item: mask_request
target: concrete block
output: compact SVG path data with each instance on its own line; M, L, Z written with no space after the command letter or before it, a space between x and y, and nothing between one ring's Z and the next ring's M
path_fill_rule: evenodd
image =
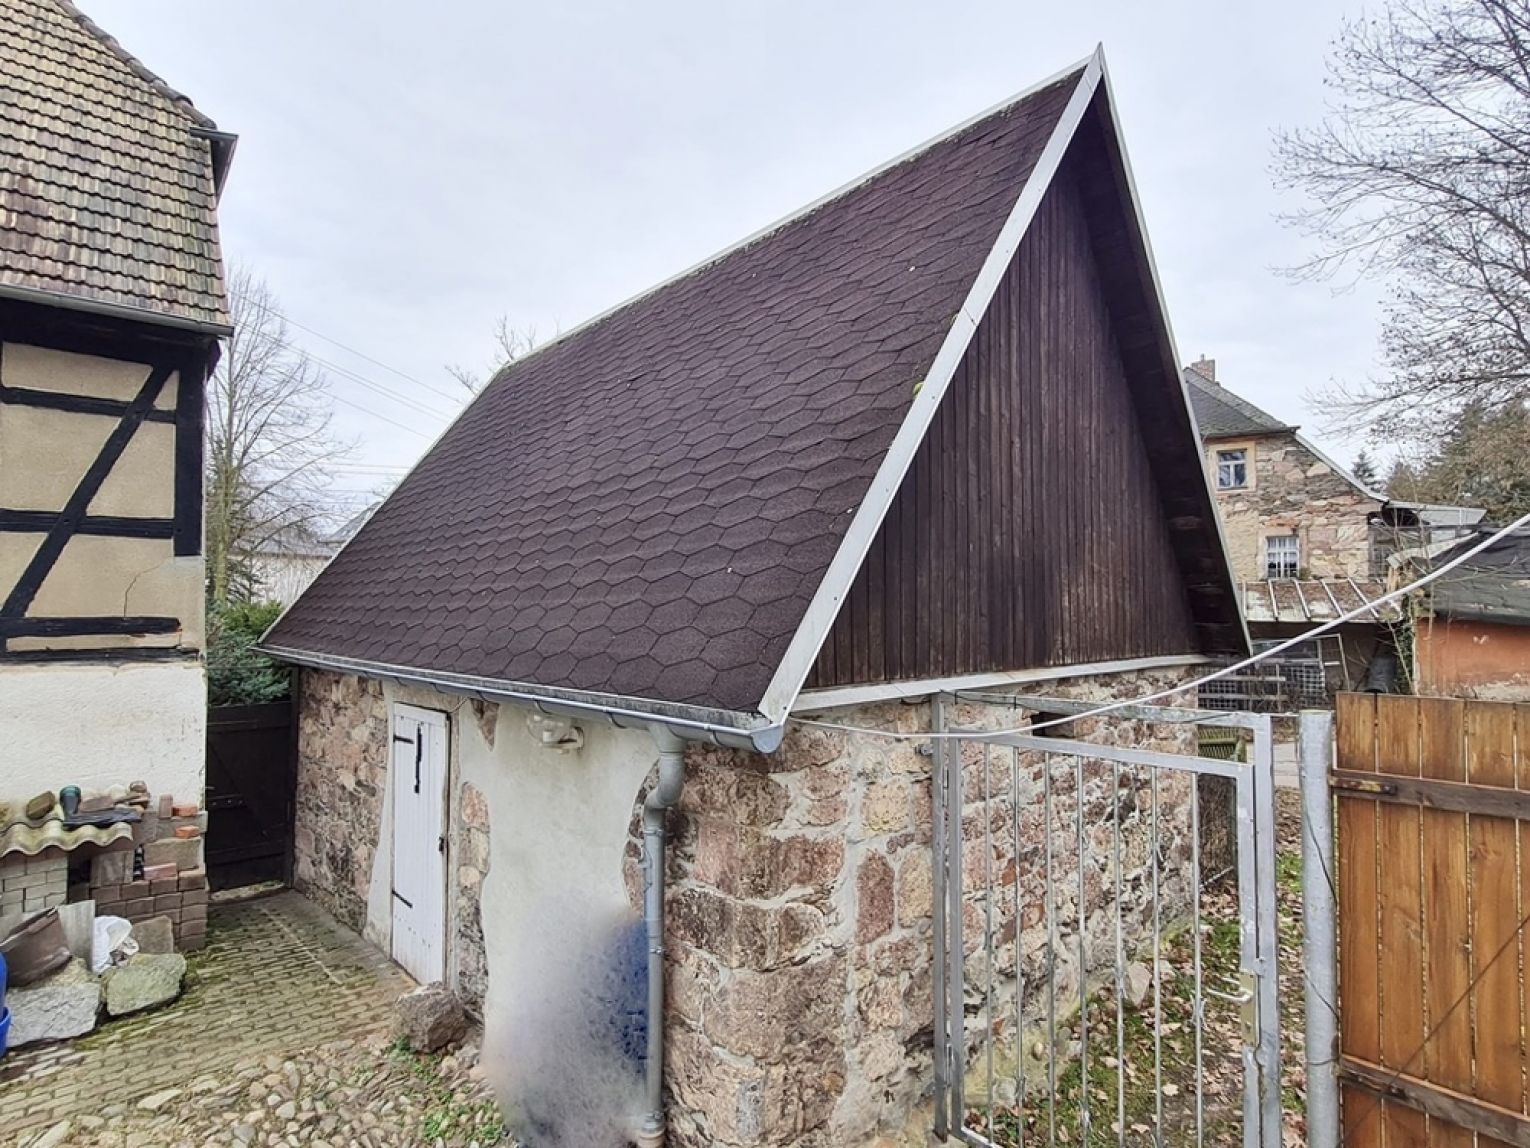
M151 894L156 897L178 892L178 883L173 876L155 880L151 882Z
M118 850L99 854L91 861L91 883L92 887L106 885L123 885L133 880L133 865L134 853L130 850Z
M88 962L90 958L93 939L93 929L96 912L96 901L86 900L58 906L58 914L65 936L65 942L73 956Z
M167 794L163 794L158 797L157 804L157 813L159 817L168 819L174 815L174 800L173 795Z
M178 892L154 896L153 901L156 913L161 913L171 910L179 910L181 906L181 896Z
M174 923L169 916L158 916L139 921L133 925L132 936L138 943L140 952L152 954L162 954L175 952L174 933Z
M151 863L146 860L143 870L143 879L151 883L158 880L169 879L176 879L179 869L173 862Z
M158 869L161 865L173 865L176 871L200 868L203 861L203 843L200 837L189 839L171 836L149 843L144 848L144 859L146 875L150 868Z
M178 887L183 892L201 890L206 890L208 886L205 867L182 871L178 875Z

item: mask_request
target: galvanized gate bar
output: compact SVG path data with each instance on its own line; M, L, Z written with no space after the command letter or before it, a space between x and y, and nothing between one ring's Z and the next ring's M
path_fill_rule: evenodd
M1059 1041L1058 960L1068 953L1078 964L1076 1029L1078 1092L1073 1139L1097 1144L1090 1073L1091 999L1086 797L1091 779L1109 778L1113 802L1120 803L1124 769L1130 769L1133 793L1147 787L1144 830L1151 859L1141 872L1151 883L1154 1144L1166 1144L1165 1109L1163 914L1164 849L1160 777L1165 769L1179 776L1215 776L1232 781L1237 797L1240 992L1220 994L1204 983L1201 923L1200 794L1193 781L1188 790L1191 955L1189 1011L1193 1033L1194 1143L1203 1144L1206 1131L1203 1025L1209 996L1234 1001L1244 1010L1244 1148L1279 1148L1281 1142L1272 732L1269 716L1137 706L1119 715L1150 722L1248 729L1254 742L1252 764L1024 733L952 729L947 696L934 702L934 729L949 735L935 739L933 767L935 911L936 1132L980 1148L1014 1148L1024 1140L1026 1115L1024 925L1019 753L1037 753L1043 838L1030 862L1032 879L1044 880L1045 897L1040 909L1050 970L1040 1006L1049 1030L1044 1121L1035 1103L1039 1137L1059 1143L1058 1052L1076 1038ZM1009 811L1013 824L1014 939L1015 1131L1000 1145L997 1133L995 1045L1000 1027L997 976L994 793L995 746L1010 749ZM970 986L979 1022L969 1046L963 908L964 757L979 749L984 782L971 801L983 818L982 930L986 984ZM1114 858L1114 1040L1116 1083L1111 1131L1118 1145L1127 1141L1125 1009L1127 971L1123 918L1122 820L1117 813L1110 843ZM1056 895L1077 883L1076 936L1064 945ZM1087 712L1083 703L1024 698L1007 704L1043 714ZM970 1052L982 1055L986 1083L969 1114L965 1078ZM1073 786L1074 810L1059 805L1059 758L1073 758L1060 783ZM1072 843L1054 845L1054 828L1074 837ZM965 1127L970 1114L981 1127Z

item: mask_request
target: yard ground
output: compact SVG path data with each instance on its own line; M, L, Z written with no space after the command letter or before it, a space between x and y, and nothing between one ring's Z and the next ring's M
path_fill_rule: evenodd
M1113 993L1101 993L1090 1007L1091 1056L1088 1089L1089 1132L1083 1134L1081 1072L1077 1062L1059 1074L1055 1106L1047 1102L1045 1088L1030 1091L1025 1109L1001 1108L994 1112L993 1137L998 1144L1117 1144L1118 1063L1125 1063L1126 1142L1145 1142L1161 1112L1165 1142L1195 1144L1197 1117L1193 1089L1183 1083L1192 1078L1194 1058L1192 934L1187 929L1166 942L1163 953L1163 1026L1154 1032L1151 998L1139 1008L1127 1007L1122 1024L1125 1057L1120 1061L1099 1043L1103 1032L1114 1042L1115 1022ZM1306 1089L1304 1035L1305 1028L1301 906L1301 809L1298 789L1277 789L1277 897L1279 937L1282 1079L1285 1148L1304 1148ZM1207 998L1205 1009L1201 1126L1205 1145L1234 1146L1242 1143L1242 1079L1239 1009L1228 1002ZM1202 958L1207 987L1229 988L1238 963L1237 901L1227 882L1209 887L1202 899ZM1161 1045L1164 1084L1160 1092L1154 1071L1155 1040ZM987 1114L974 1110L967 1121L974 1129L988 1133Z
M23 1148L197 1148L204 1145L463 1146L501 1144L504 1135L470 1047L445 1057L420 1057L395 1046L388 1035L394 999L413 984L393 963L295 892L215 906L210 914L208 946L190 959L187 990L174 1007L107 1025L79 1041L20 1049L0 1062L0 1139Z

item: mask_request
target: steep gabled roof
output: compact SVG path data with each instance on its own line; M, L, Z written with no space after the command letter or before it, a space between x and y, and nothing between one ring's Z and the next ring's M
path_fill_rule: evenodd
M984 312L1081 120L1104 86L1100 55L509 366L475 400L263 641L266 649L293 661L639 715L658 714L733 730L780 727ZM1182 409L1184 471L1198 486L1199 526L1226 586L1234 627L1242 630L1187 412Z
M0 0L0 295L86 306L219 332L228 327L216 219L215 149L225 160L233 138L217 132L214 124L66 0Z
M1286 424L1191 368L1185 368L1183 374L1201 435L1206 439L1253 436L1296 431L1297 427Z

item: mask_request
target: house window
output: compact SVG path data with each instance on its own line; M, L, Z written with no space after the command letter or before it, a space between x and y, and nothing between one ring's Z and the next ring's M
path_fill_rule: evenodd
M1217 471L1217 489L1235 489L1247 487L1248 471L1247 449L1241 449L1222 450L1216 451Z
M1266 537L1266 556L1267 578L1272 579L1298 577L1300 566L1300 549L1299 538L1295 535L1279 535Z

